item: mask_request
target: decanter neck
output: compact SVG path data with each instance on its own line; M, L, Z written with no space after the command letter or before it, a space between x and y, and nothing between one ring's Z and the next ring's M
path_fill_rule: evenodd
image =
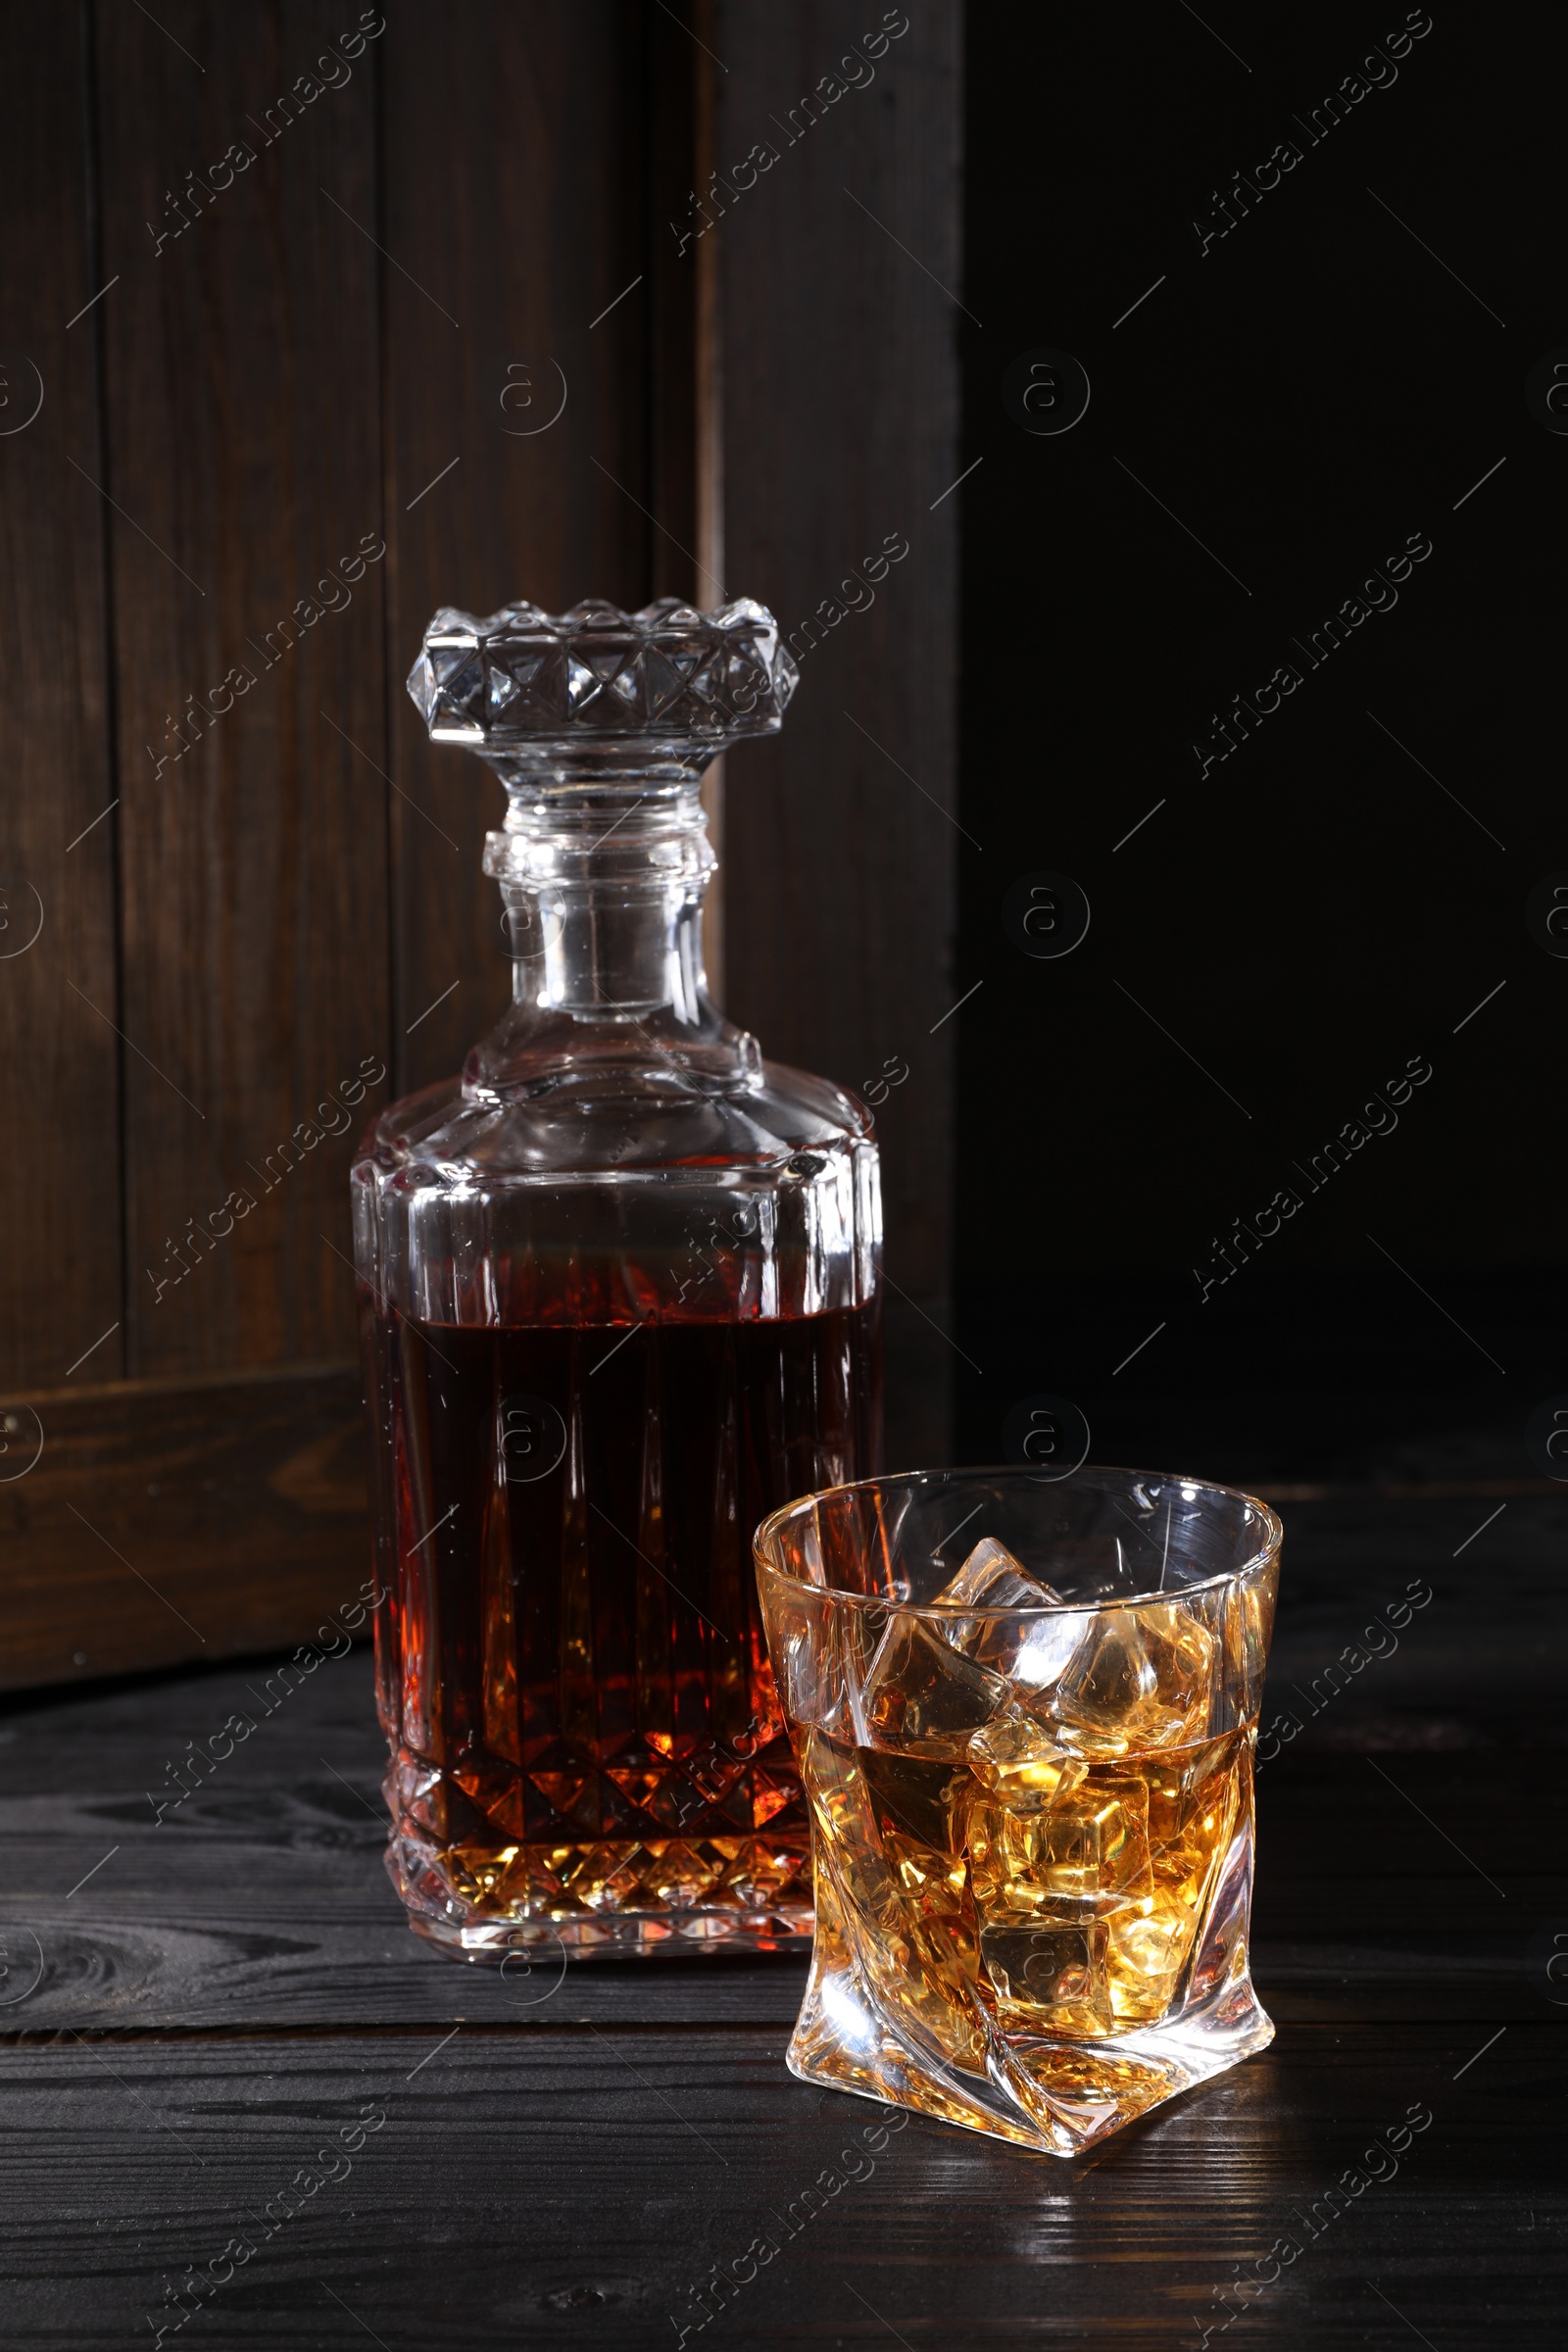
M701 938L702 900L716 866L695 779L632 778L621 788L563 789L559 784L537 791L510 782L511 804L504 830L488 835L484 870L501 883L514 973L514 1006L504 1026L514 1044L536 1022L553 1028L564 1015L580 1024L644 1028L652 1020L661 1036L697 1044L728 1030L707 996Z

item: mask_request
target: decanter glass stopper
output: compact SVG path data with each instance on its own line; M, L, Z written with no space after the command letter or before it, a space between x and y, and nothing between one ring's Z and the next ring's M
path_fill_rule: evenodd
M571 789L635 779L654 792L689 786L729 744L776 733L799 675L770 612L747 597L706 613L673 598L662 598L632 613L592 598L556 616L519 600L483 618L449 607L435 612L407 685L435 742L466 745L494 765L509 785Z

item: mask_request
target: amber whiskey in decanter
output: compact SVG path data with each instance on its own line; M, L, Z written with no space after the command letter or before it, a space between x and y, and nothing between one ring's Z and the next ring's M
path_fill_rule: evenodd
M707 614L665 599L632 615L594 601L557 617L521 602L484 618L445 609L433 618L409 685L435 741L476 751L507 787L505 826L488 836L485 869L501 886L514 977L511 1006L455 1078L397 1102L366 1134L353 1172L355 1234L373 1451L378 1704L390 1745L388 1867L416 1930L462 1957L560 1948L574 1956L804 1945L812 1928L807 1814L763 1642L749 1544L758 1522L792 1497L880 1467L879 1172L869 1113L837 1086L770 1063L710 1002L703 970L700 908L715 864L698 793L703 770L723 748L777 731L797 676L769 612L747 599Z

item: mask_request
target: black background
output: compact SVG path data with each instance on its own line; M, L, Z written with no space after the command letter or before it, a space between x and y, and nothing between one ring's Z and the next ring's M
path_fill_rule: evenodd
M969 15L965 415L964 586L962 789L962 856L961 1031L957 1270L960 1448L994 1459L1007 1411L1032 1391L1065 1394L1089 1415L1097 1459L1170 1461L1232 1477L1448 1461L1525 1476L1524 1420L1563 1373L1560 1056L1568 969L1526 935L1529 891L1568 859L1559 757L1560 524L1568 443L1531 418L1523 392L1530 366L1564 341L1556 98L1566 64L1561 26L1447 12L1317 146L1301 124L1406 12L1043 12L987 5ZM1065 871L1088 892L1094 918L1082 946L1055 962L1020 955L1000 919L1008 885L1031 868ZM1055 438L1021 431L1001 398L1007 364L1036 345L1075 354L1093 384L1083 421ZM1413 1055L1434 1065L1390 1135L1369 1143L1315 1196L1294 1172ZM1296 648L1415 532L1434 543L1398 593L1314 671ZM1229 759L1199 774L1214 716L1291 661L1304 682ZM1301 1211L1200 1305L1214 1243L1292 1184ZM1213 197L1286 139L1302 160L1202 255L1193 220L1219 226Z

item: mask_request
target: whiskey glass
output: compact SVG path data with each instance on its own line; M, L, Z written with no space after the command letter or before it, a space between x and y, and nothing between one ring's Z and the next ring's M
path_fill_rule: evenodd
M816 1924L811 1975L787 2060L800 2078L897 2104L1044 2152L1070 2157L1149 2109L1267 2045L1274 2033L1250 1982L1248 1935L1253 1865L1253 1751L1280 1565L1281 1522L1261 1500L1192 1478L1085 1466L1062 1478L1026 1470L937 1471L872 1479L798 1499L760 1527L754 1546L769 1649L810 1810Z
M536 1947L576 1957L807 1946L812 1926L806 1810L766 1659L749 1545L752 1528L793 1494L880 1467L880 1217L877 1148L865 1106L831 1083L772 1063L708 996L700 911L715 864L699 791L704 768L726 747L777 732L797 675L770 613L747 598L709 613L665 598L632 614L596 600L556 615L519 602L483 617L446 608L433 617L409 687L434 741L473 751L506 786L507 818L487 839L485 869L500 885L512 953L512 1003L457 1075L392 1105L364 1135L351 1178L373 1469L378 1705L389 1742L390 1873L416 1931L459 1958L497 1962Z

